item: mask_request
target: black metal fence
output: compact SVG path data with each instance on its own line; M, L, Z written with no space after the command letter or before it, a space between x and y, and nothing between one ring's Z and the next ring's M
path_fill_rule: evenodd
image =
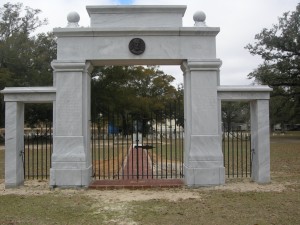
M183 144L184 132L180 122L183 118L180 114L181 110L177 107L173 107L162 111L145 114L123 114L112 112L108 110L103 114L99 114L97 118L92 121L92 151L93 171L95 179L162 179L183 178Z
M224 160L225 172L227 177L235 178L236 177L251 177L252 165L251 137L250 131L244 130L236 130L232 131L223 131L222 143L222 147Z
M24 171L24 179L48 179L50 174L51 163L52 147L52 124L49 123L40 128L29 129L25 129L24 134L24 151L22 152Z
M91 144L94 179L158 179L179 178L183 178L183 148L184 130L182 126L182 115L179 113L181 108L171 109L145 115L139 115L129 114L123 115L108 111L104 115L99 114L97 118L92 121L91 126ZM48 179L51 165L52 143L52 124L46 124L42 127L33 129L25 129L24 134L24 151L22 152L24 169L24 175L25 179ZM231 130L223 129L222 147L227 178L247 177L251 177L252 165L251 136L249 130ZM4 178L4 150L0 150L0 178Z

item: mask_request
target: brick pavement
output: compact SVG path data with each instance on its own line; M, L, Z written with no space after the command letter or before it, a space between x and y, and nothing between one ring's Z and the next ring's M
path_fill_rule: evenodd
M88 188L95 189L110 189L125 188L134 189L153 188L157 187L162 188L179 187L183 187L184 183L182 179L157 179L153 176L153 170L151 158L149 156L146 149L139 147L138 148L132 147L129 152L123 163L123 168L121 168L119 179L109 180L95 180Z

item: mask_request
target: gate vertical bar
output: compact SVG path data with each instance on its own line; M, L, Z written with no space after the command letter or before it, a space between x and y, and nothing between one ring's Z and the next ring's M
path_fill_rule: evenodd
M154 163L153 159L154 160L153 156L154 152L153 154L154 149L153 146L154 142L153 131L154 133L153 128L153 114L151 110L150 118L151 116L150 121L151 121L150 125L151 129L151 147L152 145L151 154L151 167L152 171L150 172L152 172L151 177L153 180L154 168Z
M175 178L177 178L177 159L178 161L177 154L177 128L176 130L177 126L177 102L175 102L174 109L175 112L174 113L175 129L174 127L175 138L174 136L175 142L174 141L175 149L175 153L174 151L175 157Z
M36 135L34 133L34 137L32 143L32 151L31 149L32 157L31 161L32 165L32 179L34 179L34 172L35 168L34 163L35 160L34 155L35 155L34 152L34 147L36 139Z
M103 161L103 176L102 174L103 179L106 179L106 157L105 150L106 152L105 145L105 120L103 115L102 126L103 132L102 141Z
M143 141L144 125L144 118L142 114L141 121L142 130L141 133L142 133L141 136L142 140L139 140L141 144L141 153L142 161L141 159L142 167L142 180L144 177L144 156L143 152L144 154L143 147L143 143L144 145ZM139 158L136 160L139 161ZM139 168L136 169L139 170ZM139 148L138 149L139 151Z
M95 148L94 144L96 139L95 140L94 120L96 116L95 112L93 116L92 115L91 126L91 143L92 147L91 145L92 151L91 149L92 157L92 174L93 172L92 176L95 177L96 175L96 163L95 156L94 151L95 153Z
M113 165L113 169L112 176L114 180L115 172L115 115L113 110L112 115L112 125L111 129L112 133L112 152L113 156L112 154Z
M158 166L159 168L158 163L158 115L156 112L155 117L155 136L156 140L154 141L156 141L155 146L156 144L156 179L158 179Z
M237 169L237 177L239 177L239 136L238 135L239 133L237 129L236 134L236 155L237 159L236 157L237 167L236 166Z
M121 149L122 151L121 166L120 168L122 172L122 178L124 178L123 176L124 160L124 142L125 144L124 137L125 132L124 127L124 123L125 123L124 119L124 115L123 114L121 123L122 125L122 134L121 132L122 136L122 145Z
M133 176L134 174L133 165L134 167L133 160L134 162L133 158L134 152L132 151L135 151L134 144L135 142L136 144L136 139L135 141L133 140L137 137L134 137L134 133L132 133L132 135L131 140L132 138L131 144L132 142L131 149L131 158L132 156L131 165L131 178L135 177ZM132 114L131 119L132 132L133 130L134 132L134 120L133 122L134 118Z
M108 158L108 162L107 160L108 164L108 179L110 179L110 151L111 153L110 148L110 134L109 130L110 116L110 111L108 108L108 122L107 133L108 133L107 135L108 145L107 149L108 153L107 152Z
M252 147L252 143L250 140L250 146L249 150L251 151L249 151L250 157L250 177L252 177L252 168L253 156L252 155L253 151ZM250 139L251 141L251 138Z
M139 157L139 150L138 152L139 145L138 130L139 125L138 127L138 125L139 123L137 118L136 136L136 149L135 149L137 157L136 163L137 169L136 174L137 172L137 179L139 179L139 169L138 171L139 165L139 159L138 161Z
M30 143L29 144L30 137L30 133L27 133L26 138L27 142L23 144L26 145L26 160L25 165L26 163L26 168L27 174L26 172L26 177L23 178L25 179L29 179L30 169L29 163L30 157L30 153L29 149Z
M166 180L168 176L167 172L168 172L167 164L168 152L168 134L167 121L168 123L167 118L167 113L166 106L164 111L165 121L165 144L166 142L165 147L165 162L166 176Z
M228 161L228 166L227 171L228 169L228 178L230 175L230 139L229 135L230 137L229 127L227 124L227 147L228 157L227 155L228 159L227 157Z
M244 174L244 170L243 165L244 165L243 160L244 162L243 152L243 148L244 150L243 145L243 134L241 129L241 136L240 134L241 138L241 173L243 178Z
M248 135L247 133L246 140L246 154L245 152L246 158L246 177L248 177Z
M26 150L26 135L24 135L24 139L23 154L23 176L25 180L26 178L26 155L27 157Z
M46 123L46 138L45 143L46 147L45 145L46 157L46 178L48 178L48 131L49 127L48 129L48 123Z
M226 148L226 142L225 144L226 139L224 138L226 138L225 133L225 125L223 122L222 129L223 129L222 136L222 142L223 156L223 163L225 168L226 158L226 151L225 146Z
M170 138L170 154L171 166L170 164L171 168L170 167L171 177L172 179L173 169L172 165L173 166L172 162L173 160L172 156L173 156L172 152L173 150L172 145L173 137L172 133L173 135L172 131L173 133L172 128L172 113L171 102L170 105L170 134L169 132Z
M120 170L119 172L120 164L120 150L119 141L120 143L119 136L119 130L120 132L119 125L119 113L116 113L116 124L117 128L116 126L117 132L116 130L117 134L116 132L117 137L116 135L117 143L117 166L116 166L117 174L118 180L119 178L120 173L119 175Z
M161 114L161 124L160 129L161 127L160 133L160 137L161 149L160 147L161 153L160 151L161 155L160 153L161 167L161 173L160 171L161 175L161 180L163 177L163 171L162 173L163 169L163 156L162 158L163 153L162 150L163 152L162 138L163 138L162 131L162 126L163 128L162 122L163 120L162 115L162 111Z
M98 176L99 180L101 176L101 141L100 143L101 137L101 117L98 117L97 120L96 124L97 128L96 126L97 132L97 145L98 161ZM105 161L103 160L102 160L103 163ZM96 146L96 141L95 144Z
M40 136L38 128L37 131L37 137L36 150L36 154L37 152L36 157L37 155L36 160L36 167L37 173L36 176L38 180L39 175L38 171L39 167L38 165L39 155L38 153L39 149L39 140Z
M128 113L126 116L127 120L126 124L127 136L127 144L126 149L127 153L126 160L126 164L128 164L129 158L129 134L128 130L129 130L127 127L131 126L127 123L129 123ZM129 166L130 165L126 166L127 170L127 180L129 177ZM132 134L131 137L132 139ZM132 144L131 147L132 149Z
M235 157L234 148L234 142L233 135L233 131L231 128L232 135L231 139L232 151L232 172L233 178L235 173L233 172L235 172L234 169L235 169L234 164L234 155Z
M44 175L44 137L43 128L41 128L42 139L41 142L42 140L41 151L41 168L42 176L41 174L43 180Z

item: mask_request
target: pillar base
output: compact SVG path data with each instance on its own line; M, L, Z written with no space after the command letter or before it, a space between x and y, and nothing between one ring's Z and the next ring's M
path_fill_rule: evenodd
M202 168L190 168L184 165L184 176L185 184L190 187L211 186L221 185L225 184L225 167Z
M88 187L90 184L92 180L92 164L90 167L81 169L50 169L50 186L53 187L58 187L56 186L62 187L73 188L84 187Z
M5 181L5 189L13 188L17 188L24 185L24 180L22 180L17 183L6 183Z

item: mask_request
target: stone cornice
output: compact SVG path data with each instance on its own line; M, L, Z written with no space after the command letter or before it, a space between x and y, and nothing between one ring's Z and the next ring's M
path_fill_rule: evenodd
M219 91L217 92L237 92L241 91L256 92L271 92L273 89L268 86L264 85L255 86L245 85L226 85L222 86L218 86L217 90Z
M247 85L249 86L219 86L217 87L218 99L225 101L243 101L262 100L269 100L270 98L270 93L273 89L267 86L251 86Z
M103 6L93 5L91 6L86 6L87 11L89 15L94 14L121 14L142 13L179 13L183 15L181 16L184 16L186 9L186 5L113 5L109 6L105 5Z
M26 93L54 93L56 92L56 88L54 87L48 87L44 86L46 87L7 87L1 91L0 91L2 94L6 94L19 93L17 94Z
M215 36L219 33L220 29L219 27L181 27L177 28L171 27L166 27L162 28L160 27L131 27L125 28L127 27L123 28L54 28L53 31L56 37L96 37L129 36Z
M49 103L55 101L56 93L56 88L54 87L8 87L1 91L1 93L4 94L4 101L7 102L15 102L34 103Z

